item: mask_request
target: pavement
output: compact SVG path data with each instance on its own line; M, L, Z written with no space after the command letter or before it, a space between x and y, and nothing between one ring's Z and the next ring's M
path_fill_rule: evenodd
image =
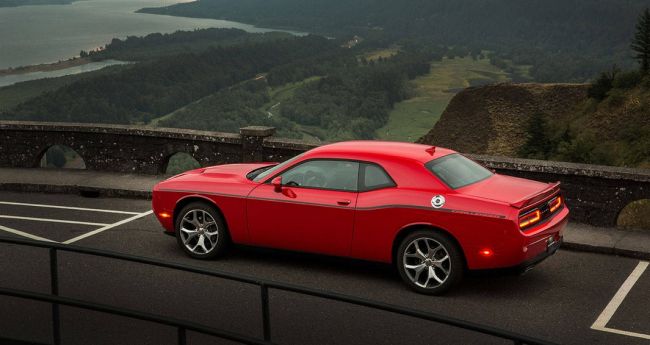
M153 186L166 177L162 176L116 173L69 169L36 169L0 168L0 191L11 191L53 193L84 194L90 196L100 196L150 199Z
M328 291L412 308L497 327L562 344L648 344L650 340L650 272L647 261L623 256L561 249L554 255L523 275L497 271L472 272L449 294L437 297L416 294L406 288L390 265L321 256L236 246L223 259L203 261L189 258L178 247L175 239L165 235L150 209L150 201L136 198L85 197L80 195L0 191L0 235L58 242L142 256ZM251 285L159 268L77 254L60 253L58 261L60 296L123 307L196 322L234 332L261 337L262 329L259 289ZM271 340L279 344L400 344L430 342L445 344L507 344L501 340L482 337L470 332L360 307L270 289ZM175 330L164 326L71 308L61 307L62 344L173 344L176 340ZM0 286L45 293L50 289L48 252L42 249L0 244ZM43 343L51 343L51 307L43 303L0 297L0 337ZM604 236L592 245L619 247L627 236ZM231 344L190 332L188 344ZM566 237L578 236L594 229L572 226Z
M91 196L137 198L150 199L152 187L166 176L142 175L117 173L95 172L85 170L65 169L30 169L0 168L0 191L40 192L45 193L64 193ZM625 230L614 228L605 228L595 227L584 224L571 222L566 229L564 248L584 251L618 255L641 259L650 260L650 230Z

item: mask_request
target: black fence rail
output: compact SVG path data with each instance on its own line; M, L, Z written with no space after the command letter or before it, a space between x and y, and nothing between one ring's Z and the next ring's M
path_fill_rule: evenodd
M178 336L178 345L186 345L186 332L191 331L245 344L272 344L271 319L271 312L269 308L269 289L284 291L351 304L451 326L510 341L517 345L552 345L553 343L501 329L432 313L340 294L302 287L294 285L264 280L236 274L212 270L132 255L62 244L4 237L0 237L0 243L48 249L51 280L51 294L47 294L4 288L0 288L0 295L43 302L52 303L53 345L61 345L59 306L63 305L151 322L176 328ZM263 339L260 339L215 328L196 323L143 312L59 296L58 267L58 252L68 252L131 262L192 273L254 285L260 287L260 294L263 328Z

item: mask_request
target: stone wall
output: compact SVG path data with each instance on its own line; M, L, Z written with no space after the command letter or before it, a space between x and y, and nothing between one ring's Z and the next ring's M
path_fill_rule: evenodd
M503 174L547 182L561 181L562 185L562 190L571 211L572 220L599 226L616 226L619 213L626 206L635 200L650 199L650 170L625 168L561 162L521 159L480 155L467 155L482 164Z
M88 170L149 174L160 174L165 172L169 157L180 152L188 153L203 166L227 163L259 161L282 161L316 146L302 142L272 137L275 129L268 127L254 126L242 128L239 134L131 126L83 124L21 122L0 122L0 167L36 168L47 149L55 145L65 145L75 150L83 159ZM549 182L560 181L574 220L600 226L614 226L621 210L632 201L650 198L650 170L631 169L558 162L551 162L476 155L471 157L500 173Z
M170 156L180 152L189 154L203 166L227 163L284 159L311 148L303 143L293 143L289 141L266 139L274 134L274 128L256 126L243 128L240 134L161 128L151 128L134 126L60 123L20 122L0 121L0 167L18 167L25 168L38 167L41 159L47 150L54 145L62 145L70 147L81 156L88 170L150 174L165 173Z

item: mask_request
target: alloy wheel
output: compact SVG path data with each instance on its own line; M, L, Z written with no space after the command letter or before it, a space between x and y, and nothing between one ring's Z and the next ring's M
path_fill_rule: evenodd
M180 223L180 234L183 245L190 251L195 254L202 255L208 254L216 248L219 238L219 227L213 217L206 211L199 209L194 209L187 212L183 217Z
M408 244L404 252L402 261L406 275L417 286L428 289L437 287L441 285L448 279L451 269L451 258L446 248L439 242L432 238L425 237L421 237L415 239Z

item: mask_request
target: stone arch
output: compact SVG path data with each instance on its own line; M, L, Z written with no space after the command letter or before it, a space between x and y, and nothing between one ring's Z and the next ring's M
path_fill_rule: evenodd
M637 199L626 204L619 212L617 216L616 223L617 227L628 228L635 228L639 229L650 230L650 201L649 197L644 199Z
M182 172L202 167L199 161L190 154L186 152L181 151L172 154L165 157L161 166L160 173L167 175L173 175L178 174Z
M45 168L82 169L86 169L87 165L85 160L82 155L75 150L68 146L56 144L55 145L51 145L45 149L39 154L35 163L36 167Z

